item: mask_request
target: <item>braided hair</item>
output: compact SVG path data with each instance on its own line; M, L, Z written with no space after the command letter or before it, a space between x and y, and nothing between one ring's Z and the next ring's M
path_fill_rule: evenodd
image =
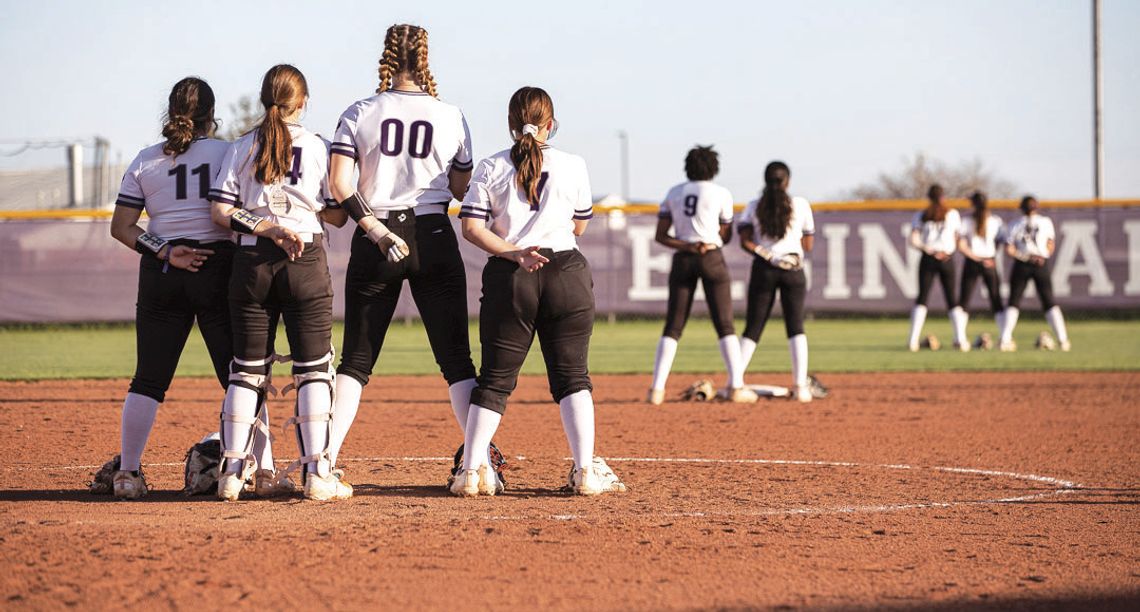
M384 50L379 62L378 72L379 85L375 93L381 93L392 88L394 78L400 74L407 74L429 95L438 98L437 86L428 64L428 34L424 28L408 24L397 24L388 28L385 38Z

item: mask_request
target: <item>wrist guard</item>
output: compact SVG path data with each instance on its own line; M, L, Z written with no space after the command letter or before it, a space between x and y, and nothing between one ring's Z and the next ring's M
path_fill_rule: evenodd
M254 214L244 209L237 209L230 217L230 226L233 231L245 234L253 234L259 224L265 220L265 219Z
M149 233L144 233L136 238L135 246L135 250L144 255L149 254L158 258L163 248L168 245L168 241Z
M359 223L362 218L367 217L374 217L374 214L369 205L358 192L354 192L354 194L341 202L339 204L355 222Z

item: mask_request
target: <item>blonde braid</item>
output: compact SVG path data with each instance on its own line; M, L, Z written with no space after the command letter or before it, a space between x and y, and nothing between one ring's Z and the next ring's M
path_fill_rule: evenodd
M391 88L393 76L399 72L400 64L399 58L400 56L401 40L406 34L404 26L392 26L387 31L383 53L379 63L378 73L380 83L375 93L381 93Z
M416 70L415 77L417 82L427 93L433 97L438 98L437 86L428 64L428 35L425 29L417 28L414 42L415 60Z

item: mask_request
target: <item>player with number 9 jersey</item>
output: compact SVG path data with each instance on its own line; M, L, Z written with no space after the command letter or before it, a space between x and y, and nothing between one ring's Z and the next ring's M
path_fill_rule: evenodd
M475 385L475 370L471 357L468 326L466 274L452 222L447 214L450 200L463 198L472 170L471 137L461 109L438 99L435 81L428 65L427 30L403 23L388 28L379 69L380 84L376 94L352 104L340 118L331 147L330 182L332 193L358 225L353 237L345 285L345 325L341 359L337 372L332 451L334 460L356 414L364 388L374 369L406 279L426 330L431 350L447 384L454 416L461 430L465 428L470 394Z
M676 251L673 256L668 285L669 291L665 327L657 346L653 375L648 401L656 406L664 402L666 382L677 351L678 342L690 313L698 280L702 282L711 317L728 374L725 397L736 402L754 402L757 398L754 392L744 387L740 342L734 328L730 277L722 249L731 237L733 213L733 197L727 189L712 182L719 169L718 154L710 147L696 146L688 152L684 163L688 181L671 188L660 206L656 236L657 242Z

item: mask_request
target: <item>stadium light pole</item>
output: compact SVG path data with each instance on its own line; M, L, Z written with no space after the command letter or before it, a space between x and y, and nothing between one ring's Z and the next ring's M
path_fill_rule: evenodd
M1101 0L1092 0L1093 24L1093 101L1094 145L1094 195L1097 200L1103 198L1104 186L1104 161L1102 115L1102 109L1103 87L1101 65L1101 35L1100 31L1101 15Z
M617 134L620 144L620 155L621 159L620 163L621 175L621 194L623 199L628 203L630 198L629 187L629 134L624 130L619 130Z

